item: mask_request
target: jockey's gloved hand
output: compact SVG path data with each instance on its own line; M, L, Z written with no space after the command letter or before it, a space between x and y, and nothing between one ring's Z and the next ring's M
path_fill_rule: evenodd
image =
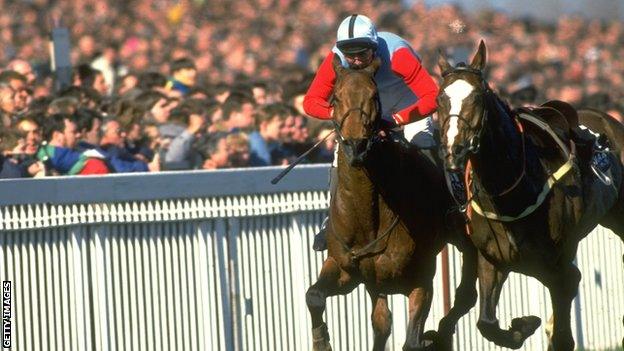
M380 119L379 122L379 130L389 131L390 130L397 127L397 125L392 122L389 121L384 119Z

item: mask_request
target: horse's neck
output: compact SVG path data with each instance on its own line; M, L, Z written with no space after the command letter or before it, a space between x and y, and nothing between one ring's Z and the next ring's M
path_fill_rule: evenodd
M338 164L338 180L336 195L339 199L341 207L348 212L355 213L362 218L366 218L371 219L368 221L359 221L360 226L367 223L373 226L378 217L379 205L379 193L364 168L356 168L349 165L342 155L339 155Z
M472 166L479 179L480 184L488 193L493 194L499 193L511 184L521 173L523 169L523 152L522 137L515 124L514 117L510 110L498 97L492 96L486 104L487 118L481 138L480 150L472 159Z
M375 188L364 168L358 168L350 166L347 161L339 157L338 166L338 189L344 189L348 198L353 200L357 205L358 201L368 198L366 202L370 202L370 198L375 192Z

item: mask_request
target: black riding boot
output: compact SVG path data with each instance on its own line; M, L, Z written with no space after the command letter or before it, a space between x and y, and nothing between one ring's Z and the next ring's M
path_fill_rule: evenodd
M323 251L327 249L326 232L329 221L329 217L326 217L324 220L318 233L316 233L314 237L313 248L316 251ZM330 177L329 181L330 193L330 199L334 197L336 192L338 179L337 178L337 167L330 167Z

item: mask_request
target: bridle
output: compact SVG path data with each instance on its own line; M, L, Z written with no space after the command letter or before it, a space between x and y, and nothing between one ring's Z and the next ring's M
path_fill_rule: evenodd
M485 108L487 95L488 96L493 93L481 71L466 66L459 65L459 66L445 70L442 74L443 78L453 73L462 72L468 72L476 75L479 77L482 84L483 91L482 95L483 105L484 106L481 118L480 117L481 124L480 126L472 125L469 120L460 114L449 114L448 118L442 126L444 128L448 122L450 123L451 118L454 117L464 124L468 126L469 131L473 131L472 136L468 141L456 146L457 152L453 151L454 156L461 159L465 157L469 153L478 154L480 147L480 141L486 126L488 118L488 110ZM443 152L448 153L446 149Z
M469 153L475 155L479 153L480 149L480 141L488 121L488 112L486 99L494 93L485 79L481 71L461 64L459 66L445 70L442 74L443 78L453 73L462 72L468 72L477 75L481 82L483 91L482 95L483 109L480 127L473 126L468 119L459 114L449 114L449 117L442 126L444 128L450 121L451 117L455 117L460 121L468 126L470 131L474 131L472 137L468 140L467 144L460 145L458 153L453 150L454 157L462 159ZM519 185L526 174L526 145L525 136L522 130L522 125L514 118L521 133L522 147L522 170L520 174L510 186L498 193L490 196L491 198L500 197L510 192ZM464 204L460 204L460 209L464 212L473 197L477 195L476 190L468 200ZM448 155L448 151L444 148L443 152Z
M374 120L373 124L373 128L370 136L366 138L346 138L343 136L342 129L346 120L355 112L359 111L361 115L368 119L372 117L370 112L365 111L362 106L352 107L348 109L342 114L340 123L339 124L335 118L332 118L332 123L337 136L337 140L340 146L347 154L350 157L358 162L363 162L366 158L376 142L379 140L378 132L381 126L380 118L381 108L378 92L374 97L377 110L377 115ZM337 100L334 96L331 103L333 105ZM364 148L360 147L365 140Z

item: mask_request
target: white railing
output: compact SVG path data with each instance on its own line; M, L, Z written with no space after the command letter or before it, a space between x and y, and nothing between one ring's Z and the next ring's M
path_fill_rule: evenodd
M310 322L305 304L305 290L315 281L324 256L310 250L312 238L327 211L327 166L309 166L296 169L276 187L267 183L279 171L273 168L211 172L189 172L81 178L0 181L0 280L12 281L12 343L15 350L309 350L311 346ZM572 312L577 346L594 350L616 348L624 334L621 318L624 313L624 276L622 262L624 246L614 234L599 228L580 244L578 262L583 274L580 293ZM335 350L365 350L373 347L370 323L371 304L362 286L348 296L329 298L326 317ZM549 295L537 281L512 274L502 294L499 313L502 325L508 325L513 317L534 313L545 321L550 317ZM455 338L456 350L499 350L480 336L475 326L477 308L461 320ZM401 350L408 319L405 297L394 295L391 299L394 325L388 349ZM443 314L442 293L437 293L426 328L433 329ZM547 345L542 327L525 344L524 350L543 350ZM453 287L459 279L461 257L450 249L450 280ZM443 291L439 272L435 281L436 292Z

